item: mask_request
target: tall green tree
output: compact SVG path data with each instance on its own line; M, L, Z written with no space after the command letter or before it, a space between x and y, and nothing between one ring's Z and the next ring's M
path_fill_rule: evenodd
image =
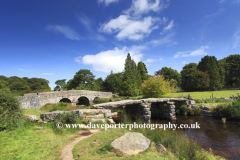
M94 79L95 77L91 71L87 69L82 69L80 70L75 74L73 79L69 80L69 82L67 84L67 88L71 90L71 89L75 89L75 88L79 87L79 85L84 88L84 86L88 88L91 88L94 82Z
M215 56L207 56L203 57L199 63L197 68L201 71L205 72L209 75L210 79L209 89L211 90L215 90L216 88L220 88L221 86L221 82L220 78L218 62Z
M125 65L123 75L123 81L121 87L121 92L119 92L123 95L130 96L136 96L140 94L141 92L141 82L142 84L141 76L136 65L136 64L132 58L131 57L129 52L125 61Z
M198 91L206 90L209 86L210 79L209 78L209 74L208 76L207 72L203 72L198 70L196 70L192 72L189 76L187 80L187 88L191 91L195 91L200 90Z
M162 67L162 69L160 70L155 72L155 74L156 76L161 75L163 75L165 79L170 81L172 79L176 80L179 86L181 83L181 75L178 71L171 68L172 67L167 68L169 67Z
M104 88L104 91L109 91L114 93L118 93L120 92L123 79L123 74L122 72L116 73L110 72L112 73L108 75L105 79L103 84Z
M64 90L66 85L66 79L63 79L55 81L56 86L57 85L54 89L54 91Z
M185 65L180 73L181 73L181 78L182 76L181 83L181 89L185 91L187 91L192 90L189 88L192 88L188 85L187 84L188 78L190 77L191 73L197 70L197 64L195 63L190 63Z
M138 68L138 70L140 74L142 82L145 80L149 79L148 78L146 67L146 65L141 61L139 61L137 66Z
M234 54L236 55L230 55L227 57L225 59L226 64L225 65L225 75L226 85L228 86L235 87L239 87L240 85L240 55L238 54Z

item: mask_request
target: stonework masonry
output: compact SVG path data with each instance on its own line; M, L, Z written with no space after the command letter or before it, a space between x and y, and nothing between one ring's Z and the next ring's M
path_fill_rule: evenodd
M99 98L108 98L112 97L112 92L102 92L98 91L80 90L71 90L67 91L58 91L50 92L32 93L24 94L24 96L19 96L18 98L21 103L21 107L22 109L39 108L44 105L48 103L59 103L62 99L66 98L70 100L73 105L76 105L76 102L80 99L78 98L83 98L83 97L89 101L89 105L91 105L94 99L94 98L98 97Z

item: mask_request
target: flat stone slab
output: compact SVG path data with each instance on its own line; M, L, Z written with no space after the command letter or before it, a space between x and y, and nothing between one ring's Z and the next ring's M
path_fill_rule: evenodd
M59 114L67 113L69 112L73 112L71 111L54 111L52 112L48 112L40 115L40 118L44 121L48 121L46 122L50 121L54 121L57 117ZM79 117L83 117L83 113L82 110L79 109L77 110L72 111Z
M24 116L24 117L31 120L32 121L39 121L39 117L35 115L26 114L22 116Z
M181 98L148 98L148 99L132 100L127 100L112 102L110 102L98 104L93 105L93 107L100 108L114 108L122 106L131 105L139 104L144 103L162 102L173 101L185 101L189 99Z
M125 154L130 155L134 154L138 154L138 153L143 151L148 148L151 142L151 141L140 133L136 132L129 132L120 137L121 138L116 139L111 143L114 148L119 150Z

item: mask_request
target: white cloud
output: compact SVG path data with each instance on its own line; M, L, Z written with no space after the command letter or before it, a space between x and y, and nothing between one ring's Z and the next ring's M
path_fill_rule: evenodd
M192 56L190 57L194 56L207 55L207 52L204 50L210 48L207 46L204 46L200 47L200 48L193 51L187 51L181 52L177 52L177 54L175 54L173 58L185 57L189 57Z
M171 39L174 35L174 33L171 33L169 34L164 37L160 39L153 40L147 43L147 44L151 44L155 46L156 46L172 43L173 45L177 44L177 42L173 42Z
M17 70L23 71L27 71L26 70L21 68L17 68Z
M86 16L78 16L78 20L89 30L93 30L91 29L92 23L93 23L91 19Z
M147 13L151 11L157 12L163 9L164 9L164 3L160 3L160 0L156 0L153 2L150 0L133 0L132 3L131 7L127 10L124 12L127 14L133 14L135 16L141 16L139 15Z
M55 31L55 32L63 34L66 38L73 40L81 40L81 38L76 31L75 31L69 27L68 26L52 25L48 25L47 28L49 30Z
M82 56L77 57L75 58L75 62L80 63L81 63L81 60Z
M116 73L117 72L122 72L124 68L125 60L127 56L127 53L130 53L131 56L137 64L140 61L143 55L138 51L135 51L126 47L121 48L123 49L116 48L112 49L114 50L109 50L101 52L95 55L86 55L82 57L83 58L79 57L78 56L75 60L77 63L78 61L86 65L92 65L94 69L94 70L99 71L106 72L110 72L111 70ZM77 58L77 62L76 60Z
M174 21L173 20L167 25L169 26L164 27L163 31L160 33L162 34L167 31L171 30L174 26Z
M182 64L186 64L188 62L186 61L182 61Z
M44 75L53 75L55 73L41 73Z
M99 32L103 32L105 33L112 34L116 33L116 38L119 40L123 40L127 39L132 40L141 40L145 37L149 35L154 29L157 29L159 24L166 22L166 18L165 17L162 19L158 18L154 18L150 16L146 17L142 17L142 14L152 11L156 12L161 10L167 6L163 3L163 0L153 0L155 1L149 0L133 0L132 3L131 7L125 11L119 17L112 19L108 22L104 23L100 25Z
M157 26L155 26L155 22L159 20L160 19L149 17L145 17L144 19L140 20L135 20L130 18L130 16L124 15L120 15L118 18L110 20L109 22L102 25L101 26L99 30L101 32L109 33L109 34L118 32L117 33L116 38L119 40L129 39L130 40L140 40L142 39L149 34L155 29L157 29Z
M154 59L147 59L147 60L143 62L147 63L151 63L157 61Z
M98 3L104 3L105 5L106 6L107 6L111 3L115 3L119 1L120 0L98 0Z
M159 58L160 61L163 61L163 58Z
M93 22L93 20L86 16L82 15L83 16L78 16L79 21L85 26L88 31L88 36L87 34L88 39L92 40L105 41L105 37L96 33L95 32L92 28Z
M233 48L236 48L240 46L240 29L234 33L233 38L234 36L234 41Z

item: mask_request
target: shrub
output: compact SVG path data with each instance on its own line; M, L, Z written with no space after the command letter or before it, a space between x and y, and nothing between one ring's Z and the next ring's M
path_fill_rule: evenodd
M96 104L109 102L109 100L108 99L100 98L98 98L98 97L94 99L93 103Z
M187 114L189 110L188 106L186 105L182 105L180 108L180 113L183 115L187 115Z
M55 123L62 122L63 124L67 123L65 124L75 124L76 123L78 118L76 114L73 112L66 112L62 114L59 114L55 120Z
M230 104L226 105L228 104L224 104L216 105L218 106L214 108L213 111L214 115L220 117L226 117L236 119L240 119L240 99L236 99L238 100L234 100L232 103L232 105Z
M175 90L175 86L167 80L165 80L163 76L151 76L153 77L149 77L149 79L143 82L142 87L143 96L146 98L150 98L148 97L155 98L159 98L164 97L168 95L168 93L174 92Z
M22 119L22 111L20 108L20 104L17 98L8 90L0 89L0 131L3 130L12 130L18 127Z
M194 107L196 108L191 108L190 111L190 115L200 115L201 111L200 107Z

